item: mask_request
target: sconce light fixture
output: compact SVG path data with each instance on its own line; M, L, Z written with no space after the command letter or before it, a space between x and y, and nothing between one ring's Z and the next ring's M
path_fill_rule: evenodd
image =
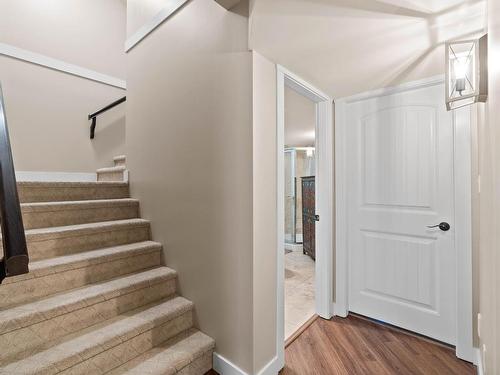
M454 41L446 43L446 102L447 110L451 110L478 102L486 102L488 91L487 50L487 34L478 39L462 41Z

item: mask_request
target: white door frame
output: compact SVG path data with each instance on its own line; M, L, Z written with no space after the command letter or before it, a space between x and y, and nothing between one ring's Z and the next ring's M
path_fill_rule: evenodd
M285 252L284 245L284 220L285 214L284 189L285 109L285 100L284 95L286 86L307 97L316 103L316 212L321 218L316 225L316 283L315 287L316 313L323 318L330 319L332 315L333 281L333 170L333 119L332 114L333 100L327 95L280 65L277 65L277 230L277 336L277 353L280 366L284 367L284 256Z
M454 111L453 115L454 131L454 197L455 211L454 215L455 239L455 246L457 253L457 310L457 336L456 353L457 357L474 363L476 358L473 346L473 341L472 263L471 202L471 110L469 106ZM349 311L348 290L348 266L347 209L346 163L347 159L346 148L346 110L347 104L372 98L438 85L444 85L445 77L441 75L405 84L395 87L376 90L345 98L335 100L335 164L336 218L336 266L334 315L346 317Z

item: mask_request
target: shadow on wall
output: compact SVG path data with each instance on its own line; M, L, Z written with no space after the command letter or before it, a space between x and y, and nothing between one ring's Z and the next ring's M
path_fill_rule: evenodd
M98 160L102 160L111 153L116 156L123 153L123 146L126 140L126 118L123 109L117 114L104 114L98 117L95 133L95 138L92 140L88 140L91 142L94 153L94 157ZM90 130L90 120L88 124ZM112 158L108 161L111 162Z
M406 62L402 69L400 63L393 65L395 66L386 70L390 72L397 72L387 81L388 86L395 85L406 79L409 74L425 61L428 56L439 47L444 45L446 41L451 40L463 39L476 37L485 31L482 27L471 30L464 30L460 25L469 18L475 18L477 13L471 12L471 9L477 7L486 9L486 0L473 0L459 1L452 5L436 12L432 12L398 5L396 6L382 1L374 0L363 0L359 1L345 0L308 0L312 2L334 5L334 6L390 15L397 15L414 18L416 21L423 20L426 22L426 29L428 41L428 48L421 53L413 57ZM402 31L399 27L397 31Z

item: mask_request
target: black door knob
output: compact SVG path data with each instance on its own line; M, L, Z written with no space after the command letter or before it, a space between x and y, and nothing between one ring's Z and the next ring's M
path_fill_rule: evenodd
M449 224L446 222L441 222L440 224L429 226L426 227L430 228L434 228L439 227L439 229L443 231L447 231L451 228Z

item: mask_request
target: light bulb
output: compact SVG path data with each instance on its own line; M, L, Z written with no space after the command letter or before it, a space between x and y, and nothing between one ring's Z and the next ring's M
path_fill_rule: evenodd
M454 67L455 79L462 79L466 78L467 67L468 63L467 62L467 58L456 58L454 62Z

